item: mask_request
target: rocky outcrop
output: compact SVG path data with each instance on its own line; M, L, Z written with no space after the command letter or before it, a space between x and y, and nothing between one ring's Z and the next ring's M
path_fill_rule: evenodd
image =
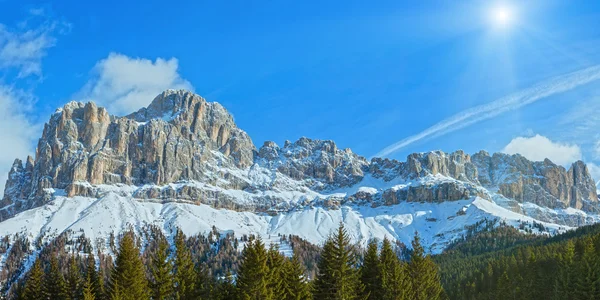
M282 149L272 141L265 142L258 152L257 159L258 163L270 169L274 169L283 174L297 180L310 179L315 180L314 189L319 190L339 187L350 186L359 182L364 176L364 171L368 165L367 159L354 153L349 149L342 150L337 148L336 144L332 141L314 140L303 137L294 143L287 141Z
M446 153L439 151L410 154L404 162L385 158L374 158L369 161L347 149L340 149L333 141L302 138L295 142L286 141L282 148L273 142L266 142L257 150L248 135L236 126L232 116L219 103L211 103L191 92L168 90L157 96L149 106L124 117L111 116L105 109L93 103L71 102L55 112L45 126L37 147L35 158L29 157L25 163L17 159L9 175L4 196L0 204L0 218L5 219L20 211L44 204L62 189L67 196L98 197L107 190L123 188L135 198L156 201L182 201L240 210L263 211L292 208L296 205L321 205L331 208L347 203L378 205L390 205L402 202L432 202L453 201L479 197L491 200L494 194L509 199L515 209L520 209L518 203L529 202L552 208L572 207L589 211L598 211L598 199L594 183L585 164L579 160L567 170L548 161L532 162L519 155L489 154L483 151L472 156L461 151ZM369 186L374 181L380 182L375 186Z
M162 185L180 180L193 180L206 181L216 170L210 169L209 165L225 168L246 168L252 164L255 148L249 136L236 126L231 115L219 104L206 102L203 98L190 92L168 90L156 97L150 106L126 117L110 116L106 110L91 102L87 103L71 102L53 114L49 122L45 124L42 136L39 140L35 160L29 160L25 168L19 166L21 162L16 162L6 186L4 201L8 204L20 199L34 206L41 204L51 189L65 189L69 196L90 194L90 189L76 183L85 182L92 185L113 184L142 185L149 184ZM231 187L241 188L239 181L231 180Z

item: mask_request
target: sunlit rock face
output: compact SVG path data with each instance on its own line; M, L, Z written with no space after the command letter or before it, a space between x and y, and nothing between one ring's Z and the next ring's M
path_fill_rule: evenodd
M41 205L51 200L59 189L69 196L97 197L110 186L127 186L132 198L203 203L216 207L253 211L283 210L306 205L323 205L334 209L345 203L366 204L373 206L397 204L401 202L422 202L435 203L468 199L478 197L492 201L496 194L516 203L529 202L552 209L571 207L588 211L597 211L598 199L594 183L585 164L578 160L568 170L549 161L532 162L519 155L477 153L472 156L461 151L446 153L439 151L409 154L405 162L384 158L367 159L347 149L339 149L333 141L301 138L295 142L286 141L282 147L269 140L258 150L248 135L236 126L231 114L218 103L211 103L196 94L182 90L168 90L157 96L149 106L124 117L116 117L92 102L87 103L71 102L55 112L45 126L34 157L28 157L25 163L17 159L10 172L0 210L0 218L6 219L21 211Z

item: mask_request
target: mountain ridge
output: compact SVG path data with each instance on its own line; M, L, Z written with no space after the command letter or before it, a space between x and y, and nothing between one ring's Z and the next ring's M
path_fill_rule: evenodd
M56 203L71 203L76 200L105 205L117 215L137 211L148 216L128 216L128 222L162 222L163 213L155 212L155 205L187 215L200 215L186 205L229 211L223 215L233 220L244 219L247 213L255 214L257 224L249 226L263 234L294 234L297 226L308 228L303 237L324 236L320 214L345 222L348 214L356 217L356 232L351 233L357 241L384 236L408 240L407 226L430 232L431 236L423 238L439 250L480 218L509 218L516 227L523 222L542 222L556 230L597 222L598 199L594 182L585 163L577 160L567 169L548 160L533 163L522 156L481 151L470 155L461 150L450 153L435 151L409 154L405 162L386 158L367 159L347 149L339 149L333 141L301 138L294 142L286 141L282 147L268 140L258 149L247 133L237 127L230 113L221 105L184 90L167 90L156 97L149 106L124 117L113 116L94 103L70 102L51 116L39 141L35 157L28 157L25 163L17 158L10 172L0 207L1 220L7 221L32 209L49 218L55 218L43 212ZM224 226L221 230L231 230L235 226L212 220ZM120 221L103 233L121 228ZM129 212L118 212L127 203ZM3 232L0 221L0 233L15 229L13 225ZM53 227L43 222L37 225L47 228ZM72 224L80 224L82 219L74 219ZM99 216L108 217L111 213L103 212ZM318 222L309 226L304 222ZM169 225L161 223L166 230Z

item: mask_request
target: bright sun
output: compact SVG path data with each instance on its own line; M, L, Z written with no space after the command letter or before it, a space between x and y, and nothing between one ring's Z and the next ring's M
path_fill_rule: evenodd
M495 26L504 27L508 27L506 26L510 25L513 20L514 16L514 14L511 8L507 6L497 6L492 9L491 13L491 17L492 21Z

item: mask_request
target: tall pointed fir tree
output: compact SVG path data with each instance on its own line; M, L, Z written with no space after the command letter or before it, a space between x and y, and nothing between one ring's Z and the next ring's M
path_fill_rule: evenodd
M411 299L418 300L435 300L440 299L443 294L443 289L440 282L440 278L437 267L429 255L425 255L424 250L420 242L420 237L416 231L412 243L413 251L410 262L408 266L408 272L411 282Z
M388 300L396 300L409 299L410 283L406 274L406 267L405 263L400 261L389 240L386 237L383 242L380 256L381 274L381 299Z
M354 248L350 243L349 237L341 222L336 233L325 242L318 265L319 271L315 282L314 299L333 300L347 300L360 299L364 298L364 287L360 279L360 273L356 267L357 263L357 256Z
M160 300L167 299L171 299L173 295L173 275L172 273L173 267L169 259L169 243L163 238L159 238L157 242L158 244L153 256L150 268L151 274L151 281L150 285L152 290L152 299Z
M80 299L87 300L96 300L96 297L93 288L93 282L92 277L90 273L86 274L86 279L83 283L82 292L82 298Z
M574 266L575 250L575 246L572 240L566 241L566 243L562 252L558 258L558 273L556 277L556 281L553 288L553 299L557 300L562 299L568 299L574 292L573 288L575 284L576 272Z
M271 245L267 253L267 267L269 272L268 275L268 288L272 294L273 299L285 299L284 271L285 257L280 253L277 246Z
M592 239L589 237L583 240L583 255L578 263L577 276L575 283L575 291L573 299L600 299L600 260L596 254L595 248Z
M260 239L253 239L247 243L242 253L242 261L239 267L236 284L238 299L243 300L269 300L274 298L268 287L269 283L269 269L267 265L267 251L264 245Z
M197 299L196 290L196 276L194 264L190 250L186 244L186 238L182 231L178 229L175 238L175 254L173 258L174 274L173 273L175 299L180 300Z
M370 300L382 299L382 294L381 269L378 252L377 240L373 240L369 242L360 270L361 276L361 280L365 287L364 294Z
M215 299L220 300L238 300L237 296L236 289L233 279L233 275L228 271L225 276L221 281L217 283L216 294Z
M127 232L122 238L120 243L119 252L116 258L115 266L111 274L111 280L110 284L111 290L111 297L114 298L128 300L138 300L149 299L148 282L145 276L145 271L144 266L140 258L140 253L134 242L134 236L132 232Z
M80 299L82 296L82 278L79 266L75 254L72 254L69 261L69 266L68 271L67 282L70 299Z
M87 254L86 263L86 277L89 277L91 284L91 291L93 295L96 300L101 300L105 299L104 283L103 274L101 274L100 270L96 270L96 263L94 254L91 252Z
M49 299L58 300L69 299L68 287L60 270L59 264L58 260L56 256L52 256L50 262L50 266L46 274L46 278L45 282L46 284L45 290Z
M283 300L297 300L310 299L311 295L310 293L308 284L305 275L305 270L298 257L295 253L291 259L285 261L283 276L284 280L284 296Z
M47 293L45 293L44 278L45 274L42 268L40 259L36 259L28 274L26 278L25 286L21 295L20 299L43 299Z

